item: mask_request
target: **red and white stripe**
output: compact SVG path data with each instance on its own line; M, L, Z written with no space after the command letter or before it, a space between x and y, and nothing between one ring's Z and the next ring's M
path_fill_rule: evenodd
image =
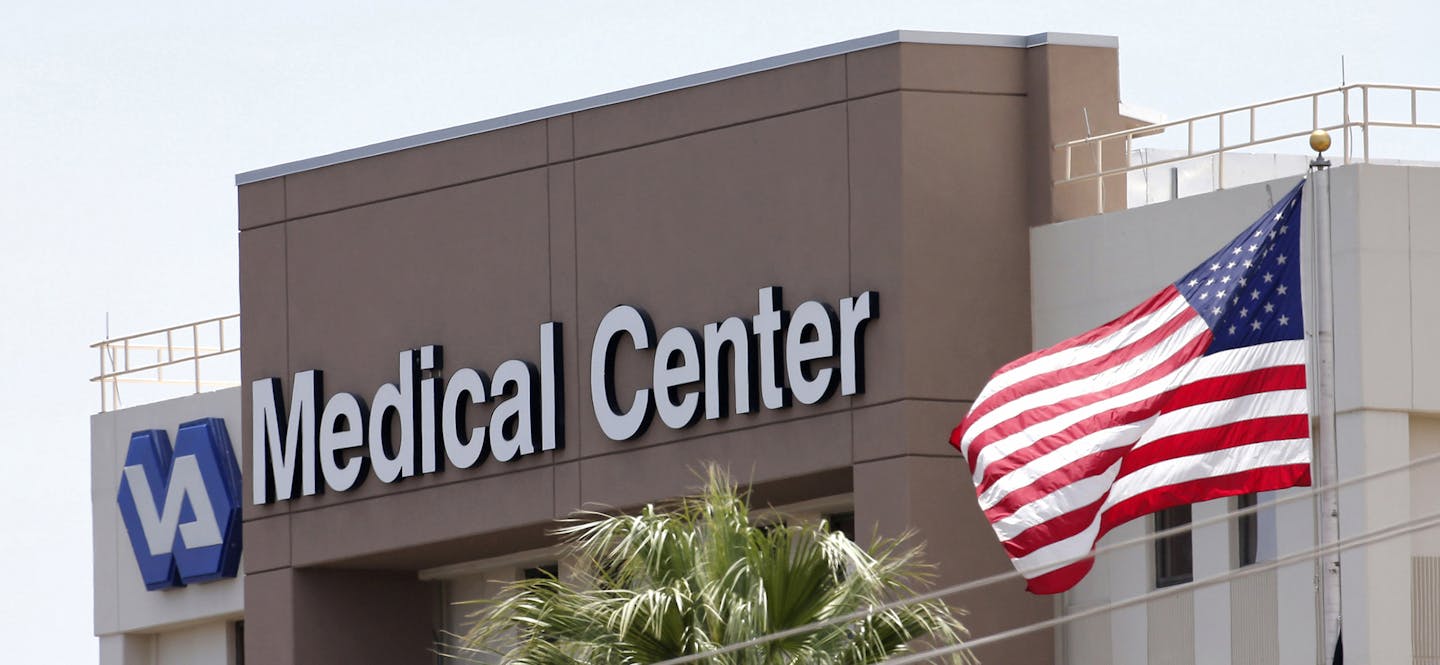
M1116 320L1053 347L1024 356L996 371L951 439L969 462L981 507L1018 570L1025 575L1032 593L1056 593L1073 587L1092 566L1089 555L1099 538L1119 524L1161 509L1237 494L1310 484L1310 451L1304 340L1271 342L1205 355L1213 332L1172 285Z

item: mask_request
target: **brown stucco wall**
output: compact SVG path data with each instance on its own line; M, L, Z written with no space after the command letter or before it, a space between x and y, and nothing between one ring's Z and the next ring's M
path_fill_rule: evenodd
M686 492L701 460L717 460L755 483L760 500L787 501L853 491L861 535L917 530L945 585L1005 570L1008 563L975 504L965 465L944 441L991 370L1030 349L1028 226L1053 214L1050 150L1081 114L1072 104L1110 99L1109 107L1090 110L1092 122L1115 119L1115 49L1065 46L1016 48L897 43L243 185L238 189L244 381L279 376L286 387L297 370L324 369L324 396L346 390L367 399L381 383L395 381L398 351L443 343L446 370L465 365L489 372L507 358L538 359L537 325L562 322L566 441L562 450L382 484L372 477L355 490L245 508L247 651L266 663L341 662L324 644L347 639L346 663L427 663L434 590L413 576L417 569L537 547L550 521L590 502L624 508ZM757 288L782 285L786 309L811 298L831 304L869 289L880 293L880 314L865 333L867 387L864 394L706 422L675 432L657 421L636 441L608 441L591 412L588 373L591 341L600 317L617 304L634 304L654 317L657 331L755 314ZM957 600L976 634L1050 617L1053 605L1013 584ZM1053 660L1051 638L1044 634L980 652L986 661L1040 663ZM648 385L649 352L621 353L619 393Z

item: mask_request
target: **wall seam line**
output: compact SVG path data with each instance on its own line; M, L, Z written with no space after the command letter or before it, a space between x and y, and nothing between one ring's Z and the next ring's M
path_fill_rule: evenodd
M1407 259L1407 273L1406 277L1409 282L1407 293L1409 306L1407 316L1409 361L1408 366L1409 374L1409 403L1413 412L1415 401L1415 302L1414 298L1415 286L1414 276L1415 272L1414 246L1413 241L1414 227L1413 210L1413 191L1411 182L1415 167L1407 166L1405 182L1406 190L1405 196L1407 223L1407 244L1409 249Z
M852 135L849 68L851 58L848 54L841 61L845 90L845 99L844 110L845 114L846 160L846 215L847 233L846 237L847 255L847 297L854 292L854 281L853 189L854 187L852 171L853 156L852 152L854 139ZM855 438L854 395L847 397L849 409L850 458L853 466L856 459L855 450ZM862 374L864 368L860 367Z
M878 462L891 461L899 459L912 458L940 459L955 460L963 460L964 458L957 453L953 454L920 453L912 452L905 452L858 460L854 463L857 465Z
M547 294L549 303L547 319L554 321L556 307L554 272L554 246L553 235L554 214L552 184L554 172L550 162L551 148L551 120L547 118L545 122L545 146L547 160L545 178L547 242ZM552 455L548 465L551 475L551 508L550 512L553 516L557 511L558 493L555 470L556 461ZM563 366L563 348L561 357L556 359ZM562 403L560 412L563 419L564 412ZM563 440L556 443L563 448ZM557 390L563 390L564 386L557 386ZM558 398L563 400L563 394Z
M572 313L575 319L571 326L571 336L576 354L576 375L573 380L577 386L576 393L579 402L580 390L578 386L581 360L578 352L580 348L579 331L580 300L579 293L580 276L579 259L581 248L578 235L579 220L578 185L579 170L575 158L575 119L572 114L570 128L570 158L566 163L570 171L571 189L570 213L573 253L573 284L574 296ZM585 506L583 486L583 428L581 424L580 405L575 404L571 412L576 413L575 444L576 501L578 506Z
M311 212L291 218L288 211L288 187L287 192L286 219L253 226L242 230L252 230L293 221L301 221L314 217L425 194L448 188L468 185L527 172L550 166L610 155L630 150L648 147L675 140L688 138L711 132L725 130L752 123L776 119L882 95L904 92L931 94L1025 97L1026 93L967 91L959 91L899 87L892 89L879 91L852 98L846 98L705 128L656 139L581 155L572 150L572 158L550 163L548 155L538 163L465 180L433 186L380 198L358 202ZM313 172L319 172L328 166Z
M293 377L293 367L291 349L291 300L289 296L289 262L288 255L290 226L286 225L281 228L282 233L283 281L285 308L285 365L287 373ZM293 565L294 559L294 543L295 539L290 507L285 510L287 537L287 566ZM253 444L254 432L252 432L252 462L254 457ZM241 414L243 424L246 414ZM243 526L243 510L242 512L242 528ZM288 201L286 211L288 215Z

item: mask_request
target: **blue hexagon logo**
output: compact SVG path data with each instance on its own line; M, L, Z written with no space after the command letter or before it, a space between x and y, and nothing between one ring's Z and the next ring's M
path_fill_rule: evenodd
M241 552L240 472L223 419L206 418L180 424L173 450L165 430L143 430L132 433L124 464L118 495L119 508L147 590L156 590L236 576Z

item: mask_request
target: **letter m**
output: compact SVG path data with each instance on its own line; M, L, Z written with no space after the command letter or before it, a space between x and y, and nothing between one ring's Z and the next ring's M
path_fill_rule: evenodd
M322 374L318 369L295 373L292 388L292 398L287 421L282 397L280 380L276 378L259 379L252 384L252 439L251 460L252 502L257 505L294 498L298 477L303 495L313 495L317 492L316 459L317 408L320 401Z

